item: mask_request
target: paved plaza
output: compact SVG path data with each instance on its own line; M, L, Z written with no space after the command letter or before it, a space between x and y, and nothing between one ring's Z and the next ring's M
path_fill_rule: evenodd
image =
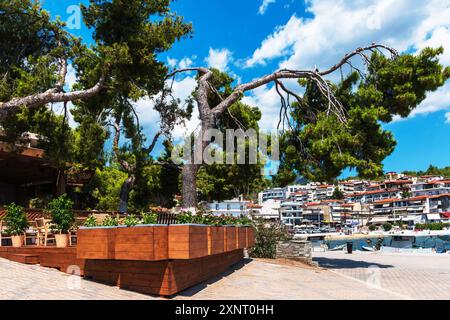
M323 299L330 300L345 299L349 300L358 299L450 299L450 255L429 256L370 253L357 253L350 255L340 252L314 253L314 260L324 268L309 267L299 263L290 263L262 260L246 260L221 276L187 290L178 295L173 299L233 299L244 300L293 299L304 300ZM144 295L89 281L54 270L37 266L24 265L6 260L0 258L0 299L77 299L90 300L113 299L159 299L161 298Z

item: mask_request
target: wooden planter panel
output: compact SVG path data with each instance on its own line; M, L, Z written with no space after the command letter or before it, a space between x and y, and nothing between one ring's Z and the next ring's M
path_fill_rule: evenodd
M224 227L224 236L225 252L229 252L235 250L236 250L237 246L236 232L236 227L232 226L234 227Z
M224 228L222 227L208 227L208 254L211 255L219 254L224 252Z
M89 229L79 229L77 233L77 257L81 259L115 259L115 240L116 232L117 228L91 228Z
M250 248L254 246L255 244L255 229L252 227L248 227L246 228L247 242L247 247Z
M203 257L208 255L208 227L204 226L186 225L179 225L177 226L173 225L168 227L168 259L193 259Z
M85 267L85 277L94 281L117 286L121 288L141 293L165 296L170 296L211 278L224 272L231 266L243 259L243 250L235 250L231 252L189 260L144 261L93 260L87 260Z
M110 260L141 260L146 261L163 260L168 259L168 243L167 245L168 230L168 226L140 226L138 227L132 227L104 228L80 229L78 233L77 253L79 258L83 259Z
M244 227L238 227L237 226L236 231L237 249L240 249L247 248L247 235L246 228Z
M165 260L168 258L167 253L167 226L144 226L140 227L120 228L116 228L115 244L115 260L139 260L146 261Z

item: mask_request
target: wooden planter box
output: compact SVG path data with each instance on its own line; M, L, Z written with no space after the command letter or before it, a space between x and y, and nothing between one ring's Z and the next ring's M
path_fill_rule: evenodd
M208 226L200 225L187 224L185 225L170 225L168 228L168 259L193 259L208 256Z
M117 228L113 227L106 227L102 228L100 227L98 228L80 228L77 233L77 258L82 259L102 259L106 260L115 259L115 237Z
M116 228L115 241L115 260L129 260L152 261L164 260L168 259L168 247L167 242L168 230L168 226L158 225L142 225L144 226L126 227L120 227Z
M235 226L225 226L224 229L224 246L225 252L229 252L237 249L237 241L236 236L237 232Z
M250 248L254 246L255 244L255 229L252 227L247 227L244 229L246 229L247 247L248 248Z
M208 229L208 255L214 255L223 253L225 249L224 246L224 227L218 226L220 227L209 226Z
M130 260L153 261L164 260L168 259L168 249L167 242L168 226L162 225L150 226L121 227L101 228L81 228L78 232L77 254L78 258L83 259L110 260Z
M246 227L236 227L236 240L237 249L240 249L247 248L247 236Z

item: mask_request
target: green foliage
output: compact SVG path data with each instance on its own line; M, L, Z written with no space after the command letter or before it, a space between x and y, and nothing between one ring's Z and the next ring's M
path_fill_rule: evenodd
M21 235L25 232L28 227L27 217L22 207L13 203L5 207L6 213L4 220L7 225L7 233L11 235L15 235L16 236Z
M333 199L337 200L341 200L345 199L345 195L336 185L336 187L333 193L332 198Z
M128 226L126 227L131 227L140 224L141 221L136 216L132 214L127 216L123 219L122 224Z
M427 223L425 224L417 224L415 225L415 229L420 230L425 230L438 231L443 230L450 227L450 224L448 223Z
M404 174L414 176L434 175L437 175L442 176L446 178L450 178L450 167L439 168L435 166L431 165L430 165L428 169L425 171L407 171L403 172Z
M89 215L87 219L85 220L84 225L86 227L96 227L97 225L97 221L94 215L90 214L92 215Z
M143 213L142 216L142 223L147 225L156 224L157 224L158 220L158 215L155 213Z
M280 224L268 223L261 219L255 222L256 226L255 244L256 245L249 250L249 255L254 258L276 259L276 246L279 241L285 241L290 240L290 237L286 230L284 226Z
M181 224L189 224L193 223L194 215L189 211L183 211L179 213L178 213L176 217L178 223Z
M370 231L374 231L378 229L377 228L375 225L371 225L368 227Z
M382 225L383 230L386 232L388 232L392 230L393 226L391 223L386 223Z
M103 227L112 227L119 226L120 224L118 217L113 217L108 215L103 221L102 224Z
M86 191L90 193L97 201L96 209L104 211L116 211L119 205L119 196L121 187L127 176L125 173L115 167L111 166L112 167L107 167L102 170L98 169L95 174L88 186Z
M69 199L65 194L61 196L52 200L48 205L47 211L51 215L52 219L55 229L61 233L67 233L73 225L75 221L75 215L72 210L73 206L73 201Z
M358 72L351 73L336 85L330 83L336 97L342 104L346 114L347 121L343 123L333 114L328 113L328 103L314 82L303 82L299 84L306 87L302 103L295 103L292 107L293 128L284 133L280 143L281 153L281 177L273 180L290 181L289 171L298 173L309 180L324 181L332 181L347 168L356 169L360 178L374 178L383 174L383 160L392 153L396 145L393 135L382 127L383 122L388 123L396 116L405 117L426 98L427 93L434 91L443 85L449 76L448 68L444 69L438 58L443 52L442 48L434 49L427 48L416 55L407 54L391 59L377 53L371 55L371 66L366 77L361 78Z

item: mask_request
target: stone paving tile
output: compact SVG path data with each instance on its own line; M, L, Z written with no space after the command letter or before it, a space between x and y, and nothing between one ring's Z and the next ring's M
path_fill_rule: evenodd
M131 299L135 300L150 299L157 299L157 298L123 290L85 280L77 276L72 276L53 269L36 266L25 265L9 261L4 259L0 259L0 299L7 300L90 300L114 300Z
M376 285L379 290L396 295L400 298L432 300L450 300L450 255L442 255L432 254L428 255L410 254L369 253L357 252L351 255L346 254L343 252L327 252L325 253L314 253L314 260L320 263L322 267L327 267L331 271L337 274L374 285Z
M328 252L329 253L315 253L315 260L327 264L328 269L314 268L301 265L292 265L261 260L248 260L222 275L187 290L172 299L176 300L196 299L219 300L247 300L251 299L262 300L306 300L323 299L327 300L406 299L450 299L450 256L418 256L356 253L352 255ZM94 300L111 299L115 300L130 299L160 299L92 282L51 269L19 264L0 258L0 299L71 299ZM375 264L379 268L370 268Z

